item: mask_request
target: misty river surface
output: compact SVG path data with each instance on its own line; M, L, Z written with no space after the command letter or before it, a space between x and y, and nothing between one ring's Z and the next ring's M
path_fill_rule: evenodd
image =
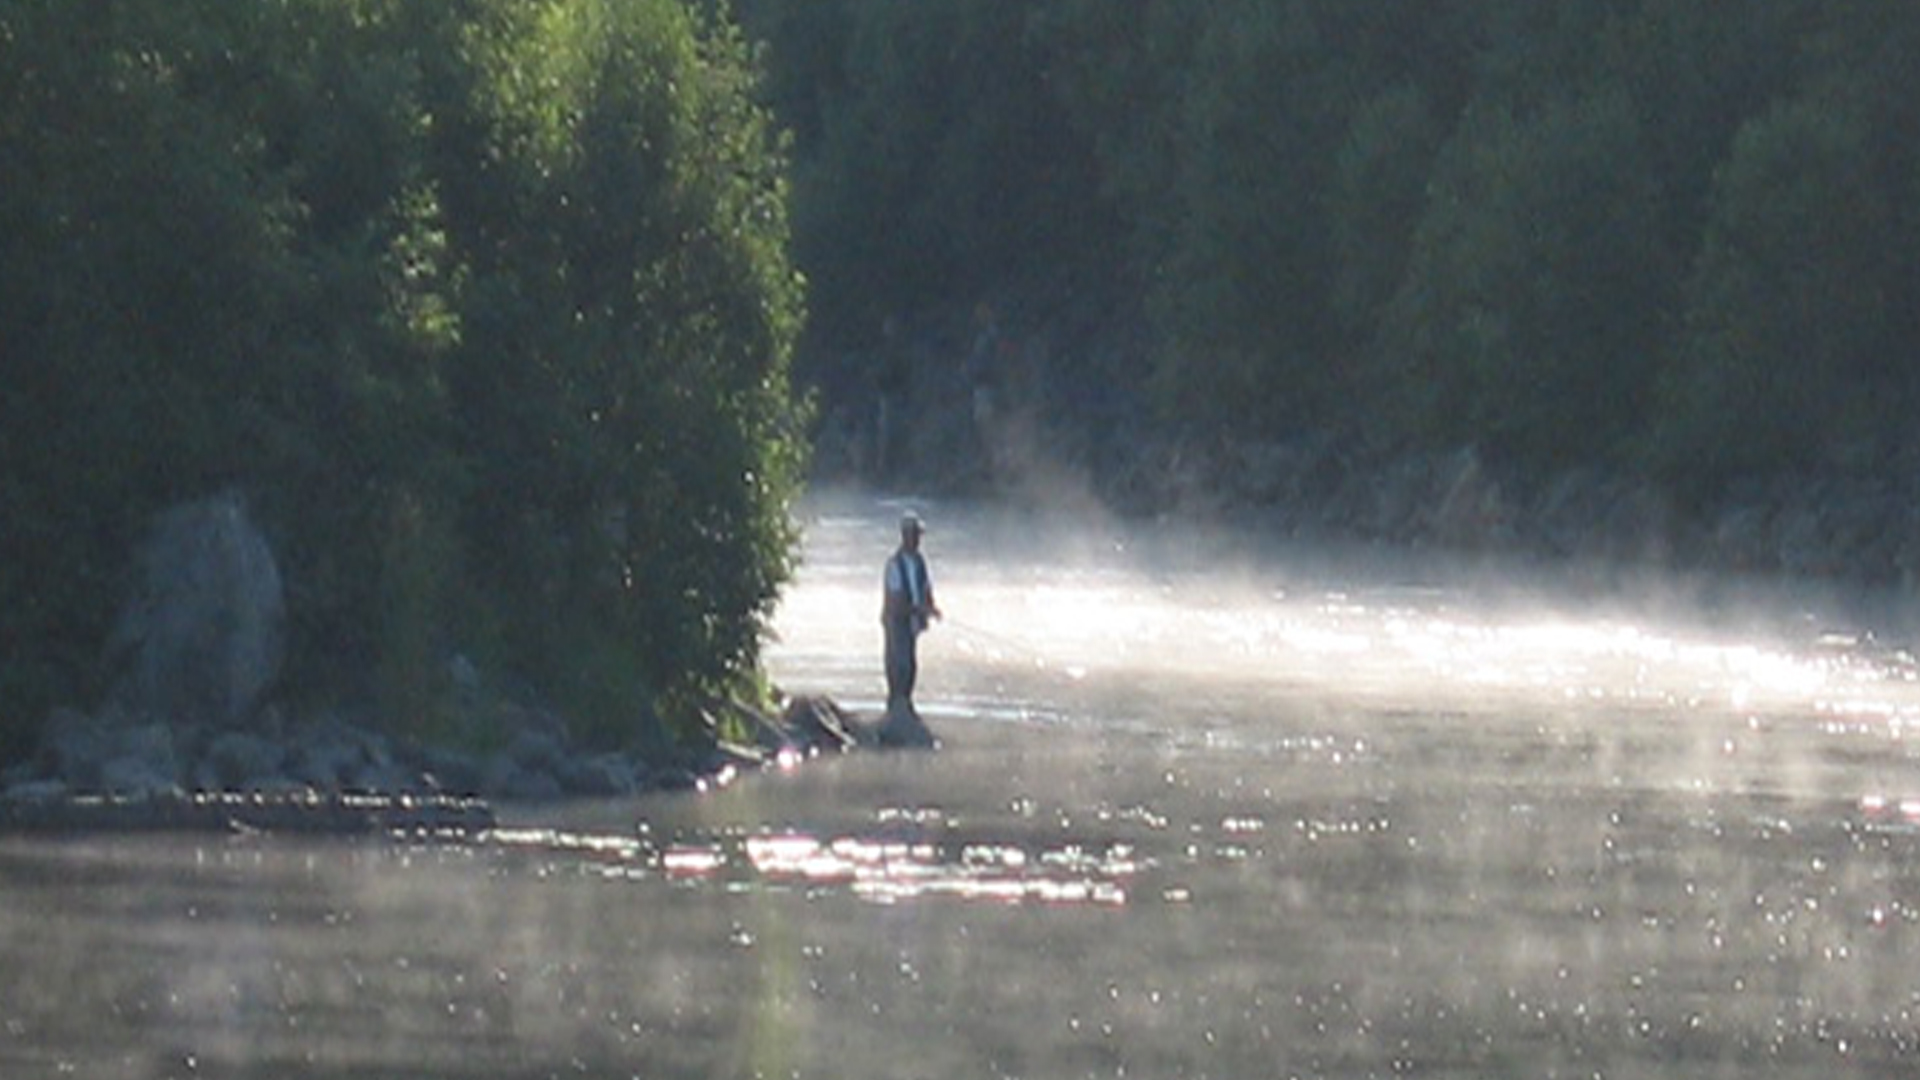
M0 1076L1016 1078L1123 1077L1913 1077L1920 1069L1920 692L1907 611L1866 597L1741 590L1721 579L1664 580L1371 552L1315 552L1163 527L1048 523L1015 512L918 502L931 527L925 544L946 618L924 638L919 702L944 745L937 753L855 754L737 779L705 793L503 811L504 828L468 844L246 836L0 838ZM806 508L806 561L779 612L770 663L781 686L872 712L881 698L879 580L903 502L823 495Z

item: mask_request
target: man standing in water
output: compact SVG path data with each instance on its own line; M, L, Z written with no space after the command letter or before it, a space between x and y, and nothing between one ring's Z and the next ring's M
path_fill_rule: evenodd
M931 737L920 723L911 701L917 675L917 636L941 613L934 599L932 584L924 556L919 551L924 525L916 515L909 513L900 522L900 545L886 563L883 577L884 593L882 620L885 633L884 661L888 692L887 720L881 731L882 743L906 744L931 743Z

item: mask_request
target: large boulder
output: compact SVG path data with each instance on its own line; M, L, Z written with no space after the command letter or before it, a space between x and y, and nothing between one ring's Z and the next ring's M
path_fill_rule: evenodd
M138 590L119 618L109 646L109 663L114 674L112 700L124 713L231 729L251 716L280 672L286 607L282 580L269 544L251 521L241 496L227 494L173 508L160 516L139 557Z

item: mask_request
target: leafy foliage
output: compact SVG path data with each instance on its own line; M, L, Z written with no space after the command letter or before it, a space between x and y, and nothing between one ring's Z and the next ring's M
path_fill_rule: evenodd
M789 264L785 156L758 94L754 53L722 13L701 17L673 0L481 0L442 6L386 0L295 0L274 4L18 1L0 11L0 359L14 388L0 403L0 497L13 555L0 570L0 616L10 643L0 687L18 713L5 735L16 750L47 703L85 697L133 541L156 508L225 487L246 490L277 540L293 595L295 692L374 694L395 725L434 729L450 654L473 651L583 709L604 741L620 741L653 703L752 683L762 621L790 567L787 507L805 462L786 369L802 315L801 283ZM592 654L620 694L580 691L574 657Z

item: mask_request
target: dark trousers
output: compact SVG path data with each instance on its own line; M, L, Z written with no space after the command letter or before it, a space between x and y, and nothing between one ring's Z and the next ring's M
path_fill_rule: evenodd
M885 666L889 707L896 702L910 705L917 675L917 635L911 619L889 619L884 621L885 633Z

